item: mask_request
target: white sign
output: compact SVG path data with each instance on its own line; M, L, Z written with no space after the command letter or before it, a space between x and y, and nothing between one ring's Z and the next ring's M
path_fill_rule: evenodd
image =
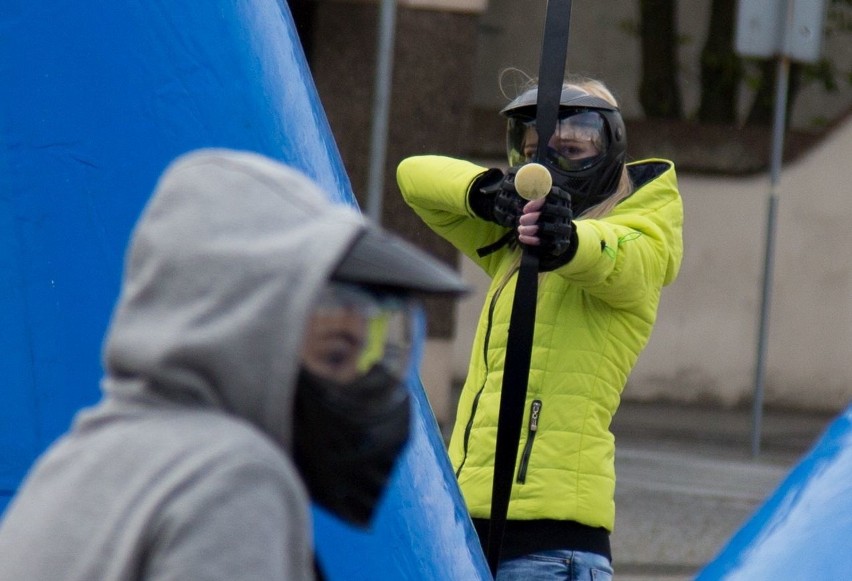
M808 62L816 62L820 56L826 7L826 0L739 0L737 19L736 44L737 51L744 56L765 57L786 56L795 61Z

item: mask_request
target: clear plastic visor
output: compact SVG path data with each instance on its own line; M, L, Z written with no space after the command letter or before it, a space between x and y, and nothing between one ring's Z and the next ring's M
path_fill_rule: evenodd
M577 171L589 168L605 155L609 145L605 120L599 112L584 110L570 110L561 112L546 151L546 159L556 167L566 171ZM534 161L539 139L534 118L518 116L509 118L507 133L507 146L509 165L514 166Z
M315 375L342 384L353 382L380 365L393 377L400 380L405 377L412 350L414 304L396 295L374 293L357 286L344 283L332 282L321 292L308 323L302 350L302 364Z

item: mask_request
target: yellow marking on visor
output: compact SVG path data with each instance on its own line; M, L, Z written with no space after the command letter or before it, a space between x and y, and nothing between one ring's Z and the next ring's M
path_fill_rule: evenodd
M375 365L381 361L384 357L389 332L391 313L385 312L376 316L370 317L367 323L367 331L365 341L365 346L357 365L357 368L360 373L366 373Z

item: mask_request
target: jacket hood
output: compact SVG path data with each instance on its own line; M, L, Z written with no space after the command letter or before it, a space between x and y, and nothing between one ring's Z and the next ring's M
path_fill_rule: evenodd
M105 393L114 399L158 398L183 405L218 408L249 421L289 451L292 427L292 407L302 334L313 300L347 250L367 225L357 211L347 206L330 202L312 181L293 169L256 154L219 150L204 150L179 157L165 172L134 230L127 254L122 289L104 345Z
M664 277L663 282L664 286L671 284L678 277L683 255L682 229L683 225L683 203L679 192L674 164L668 160L653 158L630 163L627 166L636 191L617 206L616 212L627 211L638 215L653 216L656 224L669 246L667 251Z

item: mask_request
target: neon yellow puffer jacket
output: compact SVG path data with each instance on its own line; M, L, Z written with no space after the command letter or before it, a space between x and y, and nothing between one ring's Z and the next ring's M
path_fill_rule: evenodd
M574 521L612 531L615 518L614 438L609 428L629 374L653 329L662 287L674 281L681 263L683 210L673 164L665 160L646 160L628 166L637 190L603 219L580 219L575 222L579 242L577 253L569 263L540 277L537 312L524 424L508 516L510 520L553 519ZM406 159L398 166L397 179L405 200L429 226L481 267L492 279L473 344L468 375L461 395L449 451L471 517L489 518L497 419L509 323L519 251L506 247L481 259L475 251L498 240L507 230L477 217L466 202L471 183L487 169L462 160L436 156L419 156ZM533 407L537 413L537 427L529 422Z

